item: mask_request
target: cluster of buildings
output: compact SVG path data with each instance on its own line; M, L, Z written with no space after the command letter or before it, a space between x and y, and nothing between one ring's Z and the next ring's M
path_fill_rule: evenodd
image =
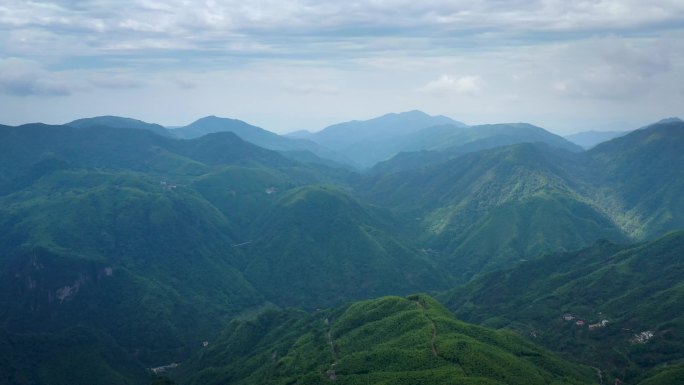
M648 330L640 333L634 334L633 338L629 341L633 343L643 344L647 343L654 335L654 331Z
M163 189L168 191L175 190L177 187L177 185L168 183L166 180L161 180L160 183Z
M647 330L639 333L634 334L630 340L631 343L640 344L645 344L654 336L654 332L651 330ZM576 319L575 315L568 313L563 314L562 319L567 322L571 322L574 321L576 325L580 327L584 327L586 323L583 319ZM587 325L589 330L594 330L606 327L610 321L604 319L599 322ZM628 329L622 329L625 330L630 330Z
M588 326L589 330L595 330L597 329L606 327L609 322L608 320L604 319L600 321L601 322L590 324ZM574 321L576 318L573 314L567 313L565 313L562 317L564 321L571 322L569 321ZM575 321L575 325L580 326L578 327L583 327L586 323L583 319L578 319Z
M589 330L593 330L605 327L608 323L609 321L604 319L603 320L597 323L591 324L589 326Z

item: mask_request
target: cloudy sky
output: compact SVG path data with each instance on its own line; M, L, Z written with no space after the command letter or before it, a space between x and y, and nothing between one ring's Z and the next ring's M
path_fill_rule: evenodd
M684 115L684 0L440 0L295 1L279 0L64 0L56 1L0 0L0 123L15 125L28 122L64 123L77 118L101 115L121 115L167 125L184 125L206 114L238 118L276 132L320 128L340 121L369 118L386 113L419 109L431 114L443 114L470 124L527 121L563 134L592 129L604 130L634 128L665 117Z

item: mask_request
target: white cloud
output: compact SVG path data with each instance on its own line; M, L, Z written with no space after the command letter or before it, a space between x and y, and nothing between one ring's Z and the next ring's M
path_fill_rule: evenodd
M22 97L27 96L63 96L71 94L75 87L58 76L42 69L38 63L19 59L7 59L5 60L0 60L0 93Z
M48 79L37 77L33 74L27 73L11 75L4 73L0 75L0 92L11 95L24 97L25 96L63 96L71 94L72 90L68 84Z
M141 0L42 1L6 0L0 7L0 30L31 34L45 31L65 43L60 47L90 54L104 48L121 47L142 52L150 48L161 50L187 49L197 51L214 51L217 43L241 41L246 53L256 48L276 45L289 52L299 52L303 54L326 53L326 48L343 42L356 44L346 45L350 54L379 49L374 43L385 44L387 36L398 36L397 44L389 48L402 52L411 47L403 44L416 37L428 37L435 46L450 47L453 43L472 45L471 38L478 36L486 40L490 36L531 41L546 40L554 33L589 34L632 31L638 34L642 28L657 27L664 30L681 28L681 21L684 17L684 2L663 0L614 0L571 2L564 0L503 1L490 0L454 1L427 0L418 2L406 0L372 0L345 2L298 0L289 1L263 0L248 1L220 0L197 2L182 0L153 1ZM35 52L40 53L40 47L50 49L49 40L36 41Z
M549 55L548 61L556 64L546 71L539 71L534 75L538 78L545 76L550 87L558 96L589 99L624 100L635 100L649 94L660 95L668 94L668 83L682 76L682 67L684 56L680 51L684 49L684 42L654 37L628 39L613 36L605 38L588 40L565 46Z
M603 60L609 65L614 68L633 73L640 76L648 77L669 71L671 67L672 48L667 41L657 42L653 44L637 46L631 45L611 38L606 44Z
M521 95L520 95L516 93L509 93L511 94L506 94L502 95L504 101L512 103L520 103L522 99Z
M106 89L132 89L139 88L145 85L145 82L137 78L125 75L113 74L99 74L90 78L89 81L95 87Z
M176 85L179 89L184 90L192 90L197 88L198 84L193 81L183 77L177 76L175 76L169 79L172 84Z
M356 1L280 0L120 0L1 0L0 5L0 58L17 57L34 64L24 68L0 69L0 122L11 115L16 122L49 118L50 114L73 112L71 117L119 112L157 122L179 117L190 120L209 114L273 120L273 126L319 128L305 123L359 117L418 108L472 122L507 120L535 120L568 124L580 114L622 116L626 114L656 116L682 115L684 67L684 1L663 0L613 0L591 1L539 0L360 0ZM477 98L424 97L428 94L456 96L485 94ZM59 98L23 98L19 95L63 95ZM184 109L168 110L173 105L184 105ZM187 100L192 88L193 103Z
M339 89L336 87L328 84L318 83L297 83L289 81L283 84L283 88L288 92L295 94L312 94L331 95L335 95L339 93Z
M589 69L584 73L575 77L556 81L552 83L552 89L557 92L559 96L577 98L619 100L632 99L636 100L643 97L652 91L647 80L624 72L616 72L610 67L604 66Z
M439 95L450 93L455 93L468 94L472 95L480 92L482 87L482 79L478 76L469 75L458 78L447 74L443 74L437 79L428 83L419 89L422 92Z

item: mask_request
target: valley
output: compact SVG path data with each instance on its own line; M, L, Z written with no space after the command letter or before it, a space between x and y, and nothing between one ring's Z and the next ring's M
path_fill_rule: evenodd
M684 121L670 118L585 149L539 127L520 123L469 126L449 118L412 111L334 125L315 133L276 134L238 120L210 116L178 129L112 115L78 120L62 125L0 126L0 382L11 384L149 384L160 378L148 368L161 368L177 384L405 383L418 384L605 384L677 384L684 371L682 257L684 246Z

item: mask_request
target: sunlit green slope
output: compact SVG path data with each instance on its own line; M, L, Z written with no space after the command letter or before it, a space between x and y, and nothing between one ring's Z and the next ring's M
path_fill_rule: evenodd
M459 321L431 297L414 295L406 298L388 297L354 303L340 308L308 314L297 312L268 312L250 320L233 322L218 339L197 354L176 373L181 384L403 384L593 384L599 381L594 370L562 361L555 356L509 333L494 331Z

